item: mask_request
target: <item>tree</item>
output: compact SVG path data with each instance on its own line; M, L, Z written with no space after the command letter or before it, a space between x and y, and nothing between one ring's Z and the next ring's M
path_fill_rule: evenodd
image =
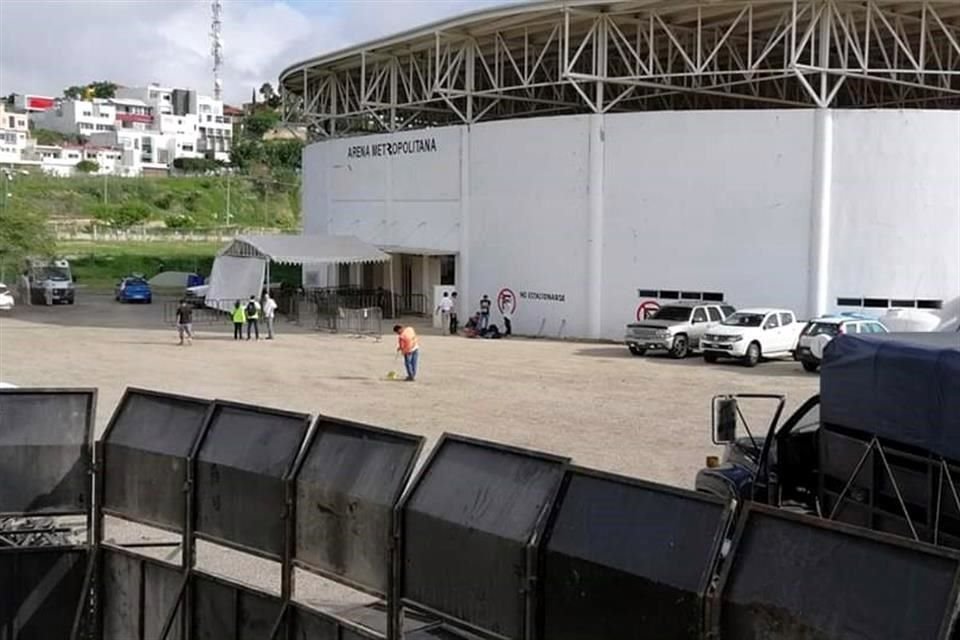
M280 114L273 110L259 110L248 115L244 118L242 123L245 134L249 137L257 139L261 139L265 133L274 128L280 122Z
M117 84L109 81L97 81L89 84L88 89L92 91L93 97L104 99L108 99L116 97Z
M215 160L204 158L195 158L181 157L175 159L173 163L174 168L187 173L204 173L218 169L222 165Z
M301 160L302 156L303 142L297 139L292 139L288 140L272 140L263 142L265 161L271 169L295 170L301 168Z
M59 145L68 140L67 136L59 132L41 128L33 129L32 135L38 145Z
M118 86L116 83L108 81L97 81L84 85L72 85L63 90L63 94L65 98L80 99L99 98L106 99L115 97Z
M54 237L49 228L45 216L35 211L29 211L18 205L14 199L8 199L7 203L0 209L0 264L16 267L24 259L30 256L47 257L53 254L55 247Z
M99 164L95 161L87 160L82 160L75 165L76 170L82 173L93 173L98 172L100 168Z
M73 85L64 89L63 94L64 98L82 99L84 95L86 88L85 86Z
M281 103L281 99L270 83L264 83L260 89L260 93L264 100L265 105L270 108L275 109L279 107Z

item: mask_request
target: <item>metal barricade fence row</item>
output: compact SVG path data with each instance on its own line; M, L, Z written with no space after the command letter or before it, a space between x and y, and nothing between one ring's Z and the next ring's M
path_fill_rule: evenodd
M85 545L0 547L0 638L84 640L413 640L421 638L507 640L623 640L652 637L728 640L792 637L945 640L960 631L960 552L751 504L739 508L690 491L573 466L569 459L445 433L415 475L424 437L327 417L128 388L97 447L96 467L90 445L94 391L0 389L0 516L85 515L90 532ZM252 585L209 574L197 565L196 543L201 539L280 563L280 585ZM104 538L103 520L108 515L178 535L178 562L161 561ZM297 596L296 569L371 595L377 602L346 609L308 606ZM58 464L21 464L31 455L53 456Z

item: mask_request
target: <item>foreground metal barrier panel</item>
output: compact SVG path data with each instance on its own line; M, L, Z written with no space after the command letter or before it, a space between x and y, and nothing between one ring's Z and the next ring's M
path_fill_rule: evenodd
M619 640L648 638L742 640L777 638L944 640L957 637L960 608L960 553L845 525L748 504L735 519L728 505L696 493L570 465L566 458L445 434L412 482L422 437L323 416L312 422L306 414L131 389L123 396L97 449L98 465L91 461L94 391L0 390L0 510L4 515L81 514L89 525L87 543L73 547L0 547L0 640ZM280 563L280 589L260 588L203 572L197 565L195 549L199 538ZM320 610L296 599L295 570L321 576L378 598L375 603L344 610ZM106 516L157 527L177 537L150 544L173 560L162 561L103 538ZM90 478L95 471L98 492L92 496Z
M684 490L575 467L567 475L547 535L544 552L542 637L554 640L601 638L608 640L663 637L676 639L701 637L704 612L704 596L710 584L719 550L731 518L727 505L720 500Z
M288 551L286 526L288 522L288 482L310 422L309 415L219 401L215 405L196 455L196 535L200 538L271 559L284 560Z
M757 505L749 506L741 519L731 552L721 578L718 602L714 602L713 620L722 640L757 640L774 637L795 638L851 638L933 640L955 638L950 629L960 611L957 598L960 591L960 555L898 538L844 525L804 517Z
M98 453L103 470L100 505L103 513L181 533L186 526L188 469L191 455L213 405L210 401L137 389L128 389L121 400L99 444Z
M92 576L90 545L92 490L91 436L94 419L96 391L80 389L0 389L0 517L29 518L36 516L80 516L86 519L87 538L85 543L72 546L28 546L0 546L0 637L4 640L40 640L75 637L79 631L80 620L88 604L86 596ZM6 532L5 537L15 537L31 530L29 526L16 532Z
M443 435L401 507L403 552L402 603L474 629L504 638L532 638L535 607L536 553L547 515L561 483L568 459L447 434Z

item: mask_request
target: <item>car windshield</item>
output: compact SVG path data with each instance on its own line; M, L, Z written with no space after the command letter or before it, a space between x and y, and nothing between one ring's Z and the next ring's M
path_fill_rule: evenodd
M62 281L70 281L70 276L67 270L57 267L44 267L41 271L41 279L45 280Z
M132 286L130 285L139 286L144 286L148 284L144 279L138 278L129 278L126 282L127 286Z
M689 320L692 310L690 307L678 306L665 306L658 310L651 318L657 320L678 321L685 321Z
M8 289L6 285L0 284L0 294L4 294L8 292Z
M840 331L840 326L838 323L816 322L812 322L803 330L803 335L808 336L813 336L826 335L832 337L839 335Z
M721 324L729 326L752 327L759 327L763 321L765 316L761 314L740 312L736 312L724 320Z

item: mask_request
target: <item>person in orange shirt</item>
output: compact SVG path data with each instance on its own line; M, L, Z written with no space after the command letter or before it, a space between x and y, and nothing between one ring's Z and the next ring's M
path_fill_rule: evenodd
M398 352L402 353L407 374L406 381L414 381L416 377L417 372L419 349L418 338L414 329L410 326L404 327L398 324L393 327L394 333L398 334Z

